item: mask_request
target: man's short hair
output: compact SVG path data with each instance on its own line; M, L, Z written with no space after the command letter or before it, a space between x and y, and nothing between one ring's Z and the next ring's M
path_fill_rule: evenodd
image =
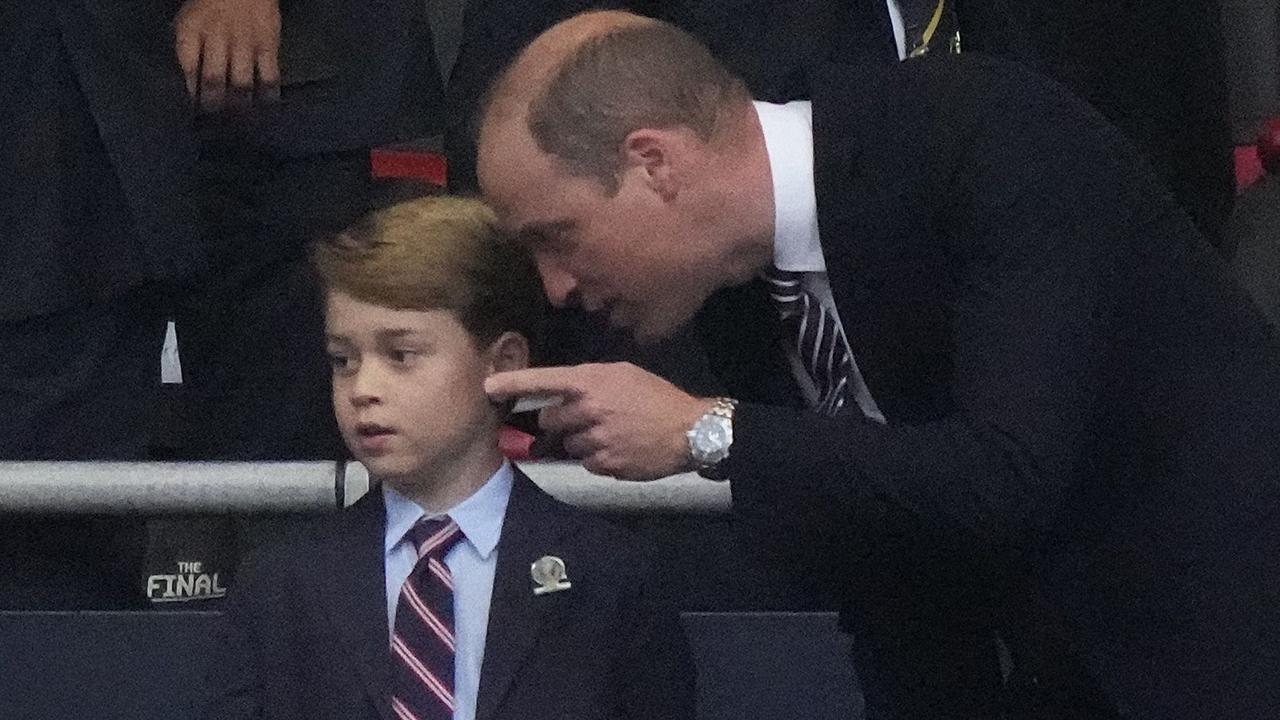
M573 174L599 179L611 193L616 192L623 159L620 149L627 135L641 128L688 128L704 141L711 141L726 110L751 101L745 85L728 71L694 36L661 21L649 21L608 31L583 42L567 56L540 94L531 101L527 118L528 130L541 150L563 160Z
M542 321L545 299L536 267L528 252L503 233L492 210L479 200L440 196L408 200L369 214L346 229L315 244L311 260L325 291L340 291L362 301L394 309L455 311L463 327L480 343L489 343L507 330L520 332L533 343L537 340Z

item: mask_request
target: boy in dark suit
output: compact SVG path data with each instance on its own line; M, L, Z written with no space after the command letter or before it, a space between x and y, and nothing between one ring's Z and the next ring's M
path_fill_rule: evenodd
M649 563L622 533L548 497L498 452L497 433L508 409L487 400L482 381L495 371L525 367L543 300L532 261L499 234L493 214L478 201L427 197L382 210L318 246L312 257L326 291L326 337L333 370L333 407L345 441L376 484L355 506L247 559L231 595L222 650L213 670L215 718L381 718L385 719L692 718L693 672L677 617L656 607Z

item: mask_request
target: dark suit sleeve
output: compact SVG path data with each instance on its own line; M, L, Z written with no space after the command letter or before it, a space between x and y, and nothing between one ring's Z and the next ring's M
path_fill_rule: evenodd
M210 700L206 716L207 720L248 720L263 717L261 678L263 674L259 619L255 599L260 591L262 574L256 556L250 555L238 570L226 609L218 624L219 634L209 669Z
M938 98L928 142L938 144L927 156L940 167L920 182L931 220L946 228L935 240L945 246L945 262L936 281L947 285L949 408L929 421L880 425L852 412L833 419L798 410L742 403L735 419L735 440L728 466L736 512L763 527L776 519L789 519L807 542L824 538L873 550L887 538L927 532L935 552L974 553L978 557L1033 548L1054 523L1075 478L1086 474L1108 426L1095 424L1094 403L1107 394L1106 364L1116 351L1106 330L1120 276L1136 238L1165 242L1201 242L1189 225L1163 197L1121 136L1065 96L1009 70L975 72L966 87L950 91L943 82L909 88L914 97ZM832 283L849 281L831 268ZM938 382L933 378L907 378L905 382Z
M633 577L632 589L623 590L628 596L623 610L630 633L630 642L616 669L621 689L618 706L619 717L635 720L693 720L695 704L695 670L678 613L662 590L661 572L650 557L636 567L638 571Z

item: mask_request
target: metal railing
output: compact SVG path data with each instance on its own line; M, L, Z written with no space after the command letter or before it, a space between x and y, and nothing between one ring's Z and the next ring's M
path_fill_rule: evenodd
M359 463L306 462L0 462L0 512L21 513L150 514L191 513L266 513L319 511L349 505L369 490L369 478ZM728 512L731 492L727 482L713 482L689 473L651 482L625 482L594 475L574 463L530 463L519 465L543 490L570 504L601 512L711 514Z

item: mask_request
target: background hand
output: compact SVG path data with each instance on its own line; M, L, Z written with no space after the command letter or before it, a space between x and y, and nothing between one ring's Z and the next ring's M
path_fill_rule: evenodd
M245 108L257 97L261 101L273 101L279 98L279 77L278 54L280 39L280 16L278 0L186 0L174 19L175 50L186 79L187 90L201 112L216 112L226 107Z

